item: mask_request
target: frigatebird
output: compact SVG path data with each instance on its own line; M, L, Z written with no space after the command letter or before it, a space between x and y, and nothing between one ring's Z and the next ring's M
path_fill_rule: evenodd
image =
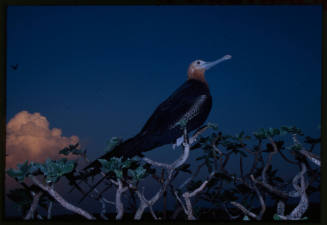
M13 70L17 70L18 68L18 64L14 64L16 65L11 65L11 67Z
M191 63L188 69L188 79L170 96L158 106L143 127L140 132L133 137L121 143L111 151L98 158L99 159L109 159L113 157L133 158L131 157L138 155L142 156L142 152L146 152L163 145L173 143L178 146L182 143L183 131L179 125L182 121L186 122L187 131L189 132L198 128L204 123L208 116L212 106L212 99L207 82L205 79L205 71L206 71L219 63L231 58L230 54L212 62L206 62L202 60L196 60ZM99 161L95 160L83 169L86 170L90 168L96 169L98 172L101 165Z

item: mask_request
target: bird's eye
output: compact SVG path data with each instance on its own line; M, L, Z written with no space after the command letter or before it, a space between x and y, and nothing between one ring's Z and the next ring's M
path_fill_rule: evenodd
M197 61L197 64L200 64L200 61Z

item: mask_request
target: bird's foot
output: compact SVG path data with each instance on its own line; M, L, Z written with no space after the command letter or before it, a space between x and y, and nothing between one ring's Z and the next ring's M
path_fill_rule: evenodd
M176 141L172 146L174 150L180 146L184 141L184 136L182 136L178 138L177 137Z

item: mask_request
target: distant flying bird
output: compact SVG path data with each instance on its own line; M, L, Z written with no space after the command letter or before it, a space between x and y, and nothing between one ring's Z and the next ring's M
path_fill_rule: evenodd
M14 64L16 65L11 65L11 67L13 70L17 70L18 68L18 64Z
M149 151L157 147L167 144L175 144L178 146L182 143L183 135L183 131L179 125L182 121L187 122L187 131L189 132L198 128L204 123L208 116L212 106L212 99L207 82L205 79L205 71L222 62L231 58L230 54L212 62L207 62L200 60L196 60L191 63L188 69L188 80L183 84L170 96L158 106L139 133L133 137L120 144L111 151L98 158L108 160L112 157L132 158L133 156L140 155L144 152ZM88 165L84 170L91 168L95 169L99 172L101 165L99 161L95 160Z

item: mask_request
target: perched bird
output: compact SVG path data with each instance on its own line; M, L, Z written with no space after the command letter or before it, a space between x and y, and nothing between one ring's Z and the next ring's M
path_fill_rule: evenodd
M11 65L11 67L13 70L17 70L18 68L18 64L14 64L16 65Z
M207 62L200 60L196 60L191 63L188 69L188 80L183 84L170 96L157 107L140 132L133 137L121 143L111 151L98 158L99 159L109 159L112 157L117 157L130 158L137 155L142 155L142 152L149 151L157 147L167 144L172 144L179 145L182 143L183 131L179 125L182 121L186 122L187 131L189 132L198 128L204 123L208 116L212 106L212 99L207 82L205 79L205 71L206 71L219 63L231 58L230 54L212 62ZM83 169L86 170L90 168L99 170L101 166L100 161L96 160Z

